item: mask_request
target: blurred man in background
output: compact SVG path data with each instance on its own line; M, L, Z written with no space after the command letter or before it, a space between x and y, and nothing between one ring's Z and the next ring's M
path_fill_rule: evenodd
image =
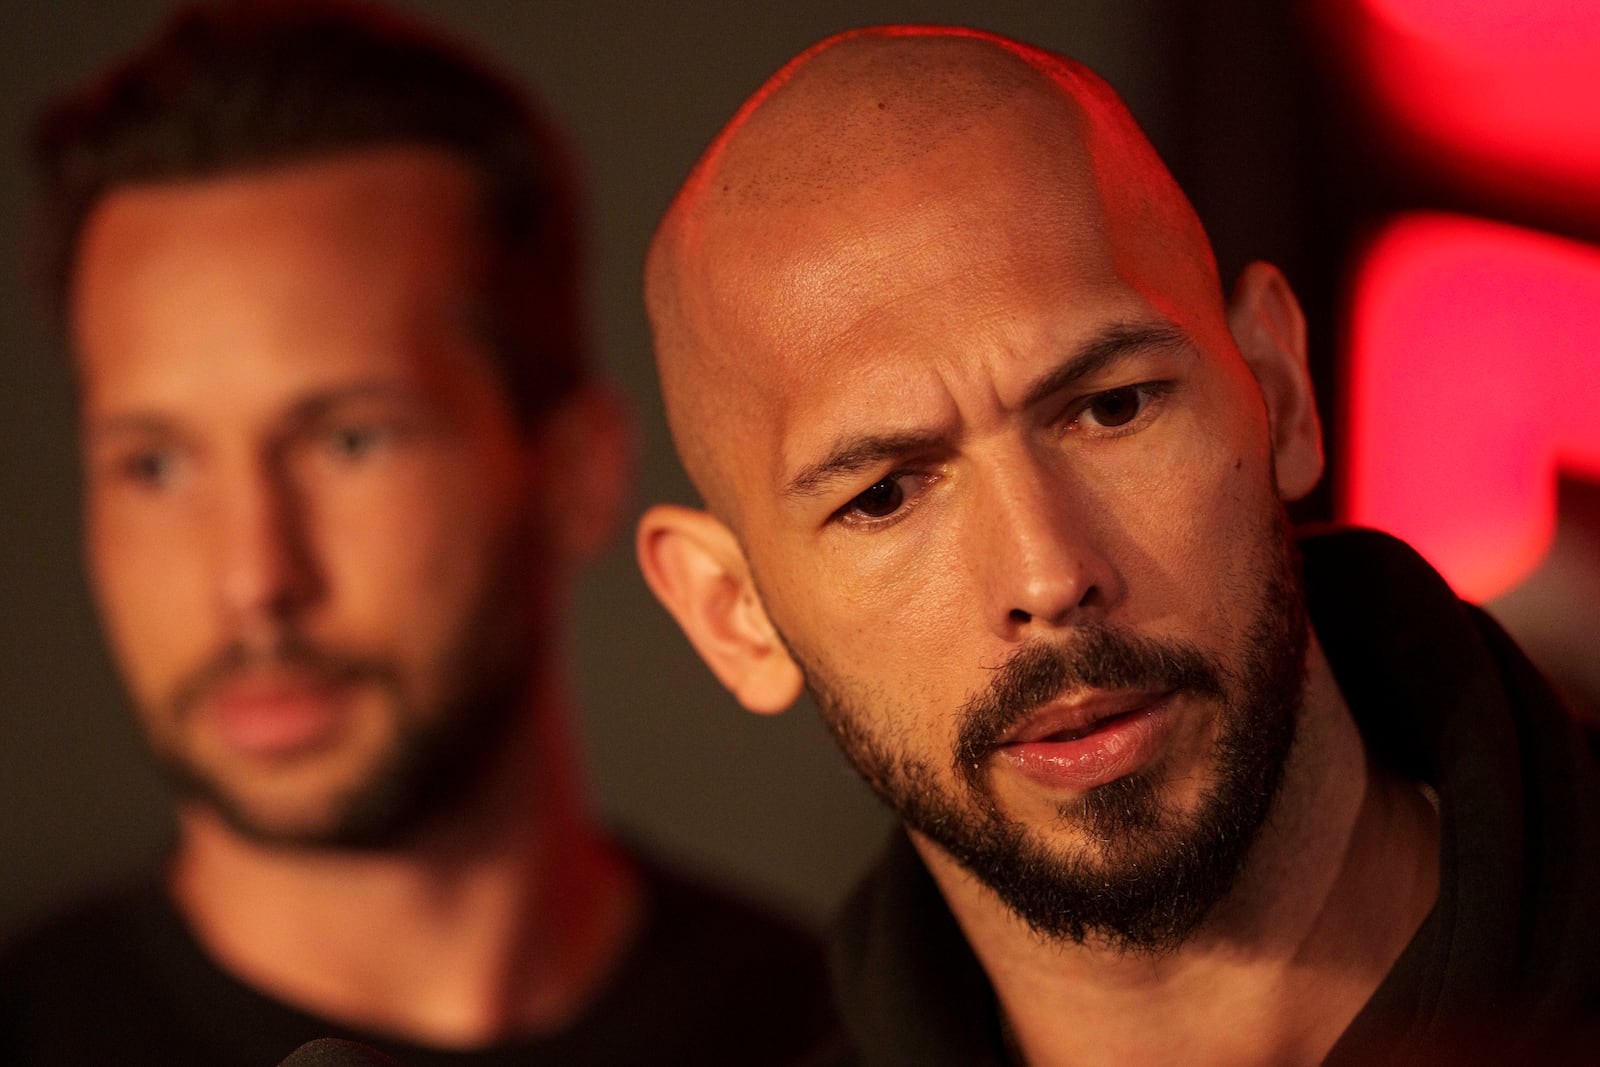
M10 946L0 972L0 1059L7 1063L265 1064L310 1038L341 1034L387 1050L407 1063L770 1063L791 1060L828 1025L818 957L806 937L735 901L674 876L613 841L591 813L573 739L563 643L566 590L575 571L608 537L627 495L628 429L616 398L588 372L581 326L577 207L565 150L517 91L453 46L375 9L330 3L244 3L184 10L143 51L49 110L38 127L51 299L77 374L89 568L105 630L151 748L178 790L178 842L159 877L71 911Z
M1324 464L1299 305L1276 269L1252 263L1225 301L1210 244L1191 208L1115 93L1088 69L1050 53L970 30L894 28L847 33L809 50L763 85L703 156L655 235L645 284L673 438L706 510L661 506L644 516L637 543L645 576L723 683L753 712L782 711L808 686L842 750L908 829L847 907L835 951L839 1001L859 1064L1363 1064L1401 1048L1431 1062L1529 1062L1600 1016L1600 773L1564 708L1504 633L1398 541L1367 531L1291 539L1283 507L1318 483Z

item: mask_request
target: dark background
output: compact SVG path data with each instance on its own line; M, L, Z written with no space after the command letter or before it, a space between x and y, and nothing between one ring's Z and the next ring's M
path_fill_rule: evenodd
M640 432L638 507L657 500L692 501L659 412L638 285L643 251L656 220L705 143L751 91L786 59L824 35L853 26L899 21L958 23L998 31L1085 60L1120 90L1197 204L1229 280L1249 257L1269 258L1284 268L1312 319L1313 364L1331 433L1338 269L1382 176L1366 161L1361 184L1344 180L1355 166L1286 3L1275 0L1011 0L810 0L780 5L721 0L628 3L621 0L409 0L403 4L464 39L535 89L572 136L585 167L589 197L590 315L599 358L636 403ZM157 0L4 0L0 12L0 506L0 927L9 926L80 887L150 857L171 834L165 792L147 762L100 643L79 565L70 386L64 361L47 340L26 282L25 237L31 194L24 131L39 102L147 36L168 5ZM808 706L772 719L747 715L720 689L636 575L629 528L576 594L575 661L586 755L603 811L629 835L817 919L827 914L877 846L889 821L837 755ZM1324 490L1300 509L1299 518L1327 518L1331 497Z

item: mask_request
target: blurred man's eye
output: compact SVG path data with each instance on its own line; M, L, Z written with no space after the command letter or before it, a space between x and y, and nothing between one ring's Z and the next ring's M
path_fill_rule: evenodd
M178 469L178 457L176 451L170 448L149 448L130 452L120 457L113 465L113 472L118 480L141 488L154 489L163 488L170 485L176 477Z
M386 444L393 434L386 428L370 424L337 425L326 432L325 443L331 453L337 458L343 460L358 460L366 457Z

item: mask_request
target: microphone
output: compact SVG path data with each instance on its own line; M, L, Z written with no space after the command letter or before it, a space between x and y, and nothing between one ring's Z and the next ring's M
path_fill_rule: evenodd
M277 1067L404 1067L400 1062L366 1045L351 1041L334 1038L320 1038L308 1042L298 1047L279 1063Z

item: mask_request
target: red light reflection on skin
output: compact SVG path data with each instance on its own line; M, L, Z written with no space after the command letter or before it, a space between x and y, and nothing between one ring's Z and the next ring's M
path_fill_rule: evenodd
M1552 198L1585 215L1599 214L1594 193L1600 186L1600 3L1588 0L1328 0L1319 6L1345 41L1342 50L1357 73L1353 82L1371 95L1376 115L1399 135L1396 146L1409 149L1422 163L1446 171L1465 184L1549 203Z
M1600 249L1507 225L1447 215L1414 213L1396 220L1368 247L1358 269L1352 312L1345 519L1390 530L1418 547L1467 599L1483 601L1511 587L1535 567L1549 546L1555 526L1555 468L1600 481Z

